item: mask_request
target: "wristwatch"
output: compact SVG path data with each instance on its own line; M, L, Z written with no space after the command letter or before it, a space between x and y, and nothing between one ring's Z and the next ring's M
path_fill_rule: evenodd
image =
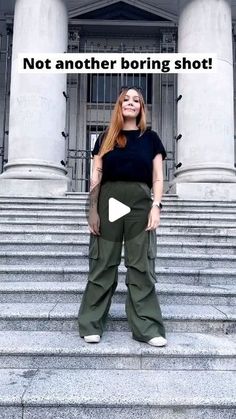
M160 208L160 210L161 210L163 206L161 202L155 201L153 201L152 206L152 207L156 206Z

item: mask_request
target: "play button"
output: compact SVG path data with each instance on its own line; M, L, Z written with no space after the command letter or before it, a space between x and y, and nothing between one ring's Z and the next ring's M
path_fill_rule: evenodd
M131 208L114 198L109 198L109 206L108 217L110 222L113 222L127 214L131 211Z
M124 182L123 186L121 182L107 182L103 184L96 186L90 193L87 200L86 211L86 216L88 223L91 222L90 216L94 216L97 222L96 210L94 214L90 213L89 209L97 204L97 213L99 216L100 227L99 225L100 238L113 242L121 243L125 234L126 240L130 240L139 235L146 228L148 220L148 216L152 203L150 190L147 185L141 183L129 182Z

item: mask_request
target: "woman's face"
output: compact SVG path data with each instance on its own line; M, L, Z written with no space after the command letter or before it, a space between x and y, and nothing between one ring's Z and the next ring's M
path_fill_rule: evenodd
M140 98L137 91L134 89L129 89L126 94L123 101L122 106L122 113L124 118L136 118L139 114L141 106L140 99Z

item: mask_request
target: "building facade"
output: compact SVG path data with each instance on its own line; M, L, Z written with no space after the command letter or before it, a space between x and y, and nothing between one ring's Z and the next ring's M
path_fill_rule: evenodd
M167 151L167 158L164 162L164 193L177 193L180 198L213 199L236 199L235 107L236 1L225 0L133 1L35 0L11 0L1 2L0 17L0 164L0 196L58 196L70 191L88 191L91 166L91 149L98 135L107 126L116 97L122 85L137 85L142 87L148 111L148 125L158 132ZM214 74L136 74L36 74L18 74L17 69L17 54L21 52L31 53L76 52L122 52L134 54L140 52L148 53L157 52L216 53L218 72Z

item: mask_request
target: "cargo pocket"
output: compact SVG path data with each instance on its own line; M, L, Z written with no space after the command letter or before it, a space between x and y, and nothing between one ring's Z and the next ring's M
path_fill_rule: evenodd
M149 271L152 278L153 282L157 282L157 280L155 270L155 260L157 251L156 234L156 230L149 230L148 233L148 253Z
M92 259L98 259L99 253L98 238L99 237L91 233L90 235L89 252L89 258Z
M88 256L89 258L89 270L90 274L96 269L97 261L99 255L98 236L94 235L95 234L90 233L90 239Z

